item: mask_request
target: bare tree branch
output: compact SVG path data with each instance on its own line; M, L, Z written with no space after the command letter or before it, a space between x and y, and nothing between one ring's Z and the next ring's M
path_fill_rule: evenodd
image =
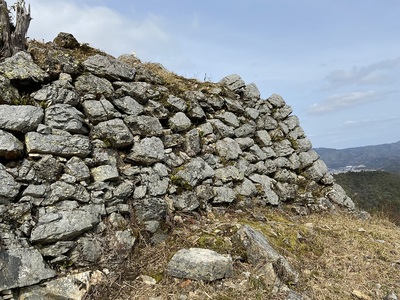
M13 7L16 14L15 18L16 20L15 24L13 24L11 15L5 0L0 0L0 58L9 57L20 51L26 51L26 36L30 23L31 19L30 12L30 5L26 10L25 1L23 0L19 0Z

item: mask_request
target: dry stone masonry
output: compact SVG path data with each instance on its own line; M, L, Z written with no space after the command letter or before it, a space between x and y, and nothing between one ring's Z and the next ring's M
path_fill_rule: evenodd
M21 52L0 62L0 244L0 291L22 288L56 276L64 266L91 266L100 261L105 249L117 249L119 253L129 253L135 245L136 237L127 224L133 220L151 234L162 233L166 220L177 211L205 211L214 206L234 205L238 207L262 205L291 206L301 214L333 209L337 204L354 210L353 203L327 172L327 168L312 147L292 110L279 95L274 94L264 100L254 84L247 84L237 75L226 76L218 84L189 81L182 89L182 80L175 82L169 79L167 71L160 66L141 63L135 56L123 55L117 59L105 54L94 53L84 58L72 54L83 50L66 34L60 34L52 44L31 42L27 53ZM206 252L212 265L219 259L226 269L220 274L211 274L209 280L231 273L231 260ZM246 227L242 233L243 237L253 235L261 243L260 237ZM183 274L183 270L176 270L172 261L169 272ZM281 258L277 253L273 259L275 265ZM96 235L104 237L101 243ZM197 252L206 250L190 249Z

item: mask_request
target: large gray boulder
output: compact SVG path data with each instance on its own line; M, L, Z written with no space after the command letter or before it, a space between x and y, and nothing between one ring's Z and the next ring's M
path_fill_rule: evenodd
M253 101L256 100L260 99L261 95L259 90L255 83L251 83L245 86L244 95L245 98L253 100Z
M132 133L136 135L147 136L158 136L162 135L163 131L163 128L158 118L151 116L142 115L138 116L132 115L130 115L123 119L127 125L130 129Z
M24 147L23 143L22 143L13 135L12 134L2 130L0 130L0 157L10 160L16 159L21 157L23 153Z
M32 82L42 82L48 79L49 75L38 66L34 62L30 54L22 51L17 53L11 57L4 60L4 62L0 63L0 74L6 77L12 81L16 81L24 84L28 84Z
M248 262L257 266L268 263L272 263L275 271L281 280L285 283L297 284L299 277L298 272L294 270L284 256L278 253L270 244L264 235L260 232L245 224L243 227L239 229L235 237L235 242L245 251Z
M224 112L216 116L217 118L221 120L226 124L235 128L239 127L240 123L240 122L237 116L231 112Z
M239 75L235 74L230 74L232 75L229 75L220 80L219 83L225 86L231 90L235 92L240 92L245 90L246 85L242 78Z
M276 94L272 94L267 100L274 108L280 108L285 106L286 104L284 100L280 95Z
M185 151L190 157L194 157L198 155L201 152L202 148L201 142L200 131L196 128L194 128L186 133L184 137L185 138L184 147Z
M61 181L57 181L52 184L51 184L49 192L46 196L45 202L43 204L51 205L61 200L74 199L77 195L78 194L75 185Z
M231 256L225 256L211 250L199 248L192 248L188 249L181 249L174 255L168 264L167 271L169 275L180 278L186 278L205 281L209 282L228 277L233 276L233 265Z
M224 183L232 181L242 181L244 178L244 172L242 172L237 168L234 166L225 166L227 167L220 168L215 170L215 178L220 180Z
M212 202L216 204L225 203L232 203L236 198L236 192L232 189L228 187L224 186L218 186L213 188L214 195L215 195L212 201Z
M103 98L99 100L87 100L82 103L84 113L94 125L100 122L109 120L120 117L121 115L114 107L111 102Z
M21 289L20 295L20 299L32 300L47 299L66 299L65 296L68 295L68 300L82 300L89 289L91 285L91 271L86 271L84 272L75 274L71 274L64 277L60 277L53 280L48 281L47 280L45 284L32 286ZM96 271L92 272L96 274Z
M162 198L158 197L146 197L143 199L137 200L134 204L135 214L136 218L141 222L155 220L159 221L164 220L167 212L167 205L166 201Z
M143 168L141 176L142 180L142 183L146 184L147 188L147 191L150 196L157 196L164 195L167 191L169 185L168 168L164 165L160 163L156 163L153 168Z
M135 70L125 63L109 56L106 56L97 54L90 57L85 61L83 63L87 70L97 76L105 78L112 81L121 80L125 80L129 81L133 80L135 74Z
M93 228L100 220L98 214L92 213L87 210L78 209L64 211L62 210L45 214L39 217L37 225L33 228L30 239L32 243L47 244L65 240L72 240L87 231Z
M121 111L124 113L129 114L127 115L137 116L144 112L144 108L143 105L139 104L136 100L129 96L124 96L124 97L112 100L113 104Z
M234 139L228 138L224 138L224 139L217 141L216 146L217 151L220 156L227 160L230 160L237 159L242 152L242 151L239 145Z
M0 204L7 203L13 201L18 194L20 189L20 184L16 182L12 175L10 175L2 164L0 164Z
M176 183L181 185L185 185L187 184L193 187L205 180L207 178L214 176L215 172L202 158L198 157L193 159L188 163L181 168L171 179Z
M9 131L25 133L29 131L34 131L42 121L44 116L44 113L42 108L29 105L0 105L0 129L4 129Z
M292 144L289 140L285 139L284 140L275 142L272 147L278 157L282 157L287 156L294 152L294 149L292 148Z
M79 47L80 45L76 38L71 34L69 33L64 32L60 32L54 39L53 41L57 46L70 49L74 49Z
M169 119L169 127L175 132L179 132L184 131L190 128L191 124L192 124L190 119L182 112L177 112L176 114Z
M259 145L259 146L264 147L268 147L272 145L272 141L270 136L267 130L260 130L255 133L255 139Z
M160 96L160 92L156 90L150 83L144 82L123 82L117 81L119 82L114 82L114 86L116 86L118 92L125 96L129 96L133 98L141 104L146 104L149 100L154 99L158 99Z
M115 180L119 178L119 174L118 169L116 166L112 165L102 165L91 169L91 173L94 181L99 182L111 180Z
M15 99L19 99L20 97L18 90L14 87L11 84L9 79L1 75L0 76L0 104L12 104Z
M167 102L171 110L178 112L185 112L188 107L186 101L178 97L171 95L168 96Z
M274 185L276 181L268 176L266 175L262 175L254 173L249 176L249 179L255 183L259 185L259 196L260 196L266 200L266 202L272 205L278 205L279 203L279 197L273 189Z
M75 83L75 87L79 94L83 95L90 94L95 96L102 95L107 98L112 96L114 92L114 89L110 81L104 78L101 78L91 74L84 74L77 78Z
M164 150L164 146L160 138L156 137L152 137L148 138L145 138L135 143L130 153L127 157L127 159L135 162L147 165L147 164L151 164L162 161L165 156Z
M0 264L1 268L0 275L0 291L33 285L43 280L56 276L56 272L48 268L47 268L39 251L32 248L17 248L0 251Z
M305 178L312 180L319 182L318 181L322 179L325 174L327 174L328 170L328 169L325 163L320 159L319 159L313 163L310 167L303 172Z
M199 199L196 194L196 193L190 191L186 191L179 195L174 195L172 198L173 205L175 209L185 211L189 211L197 209L200 205Z
M231 137L235 136L234 128L225 124L220 120L216 119L212 119L208 121L212 126L215 134L216 134L218 138Z
M60 178L62 169L62 164L59 158L57 158L52 155L41 155L40 160L34 163L31 170L28 173L28 177L30 176L32 171L34 171L34 178L33 176L34 181L45 182L49 182L51 183L56 181ZM24 162L28 162L26 159Z
M90 177L90 172L88 167L84 162L83 160L78 157L73 157L69 160L68 160L64 166L64 171L65 173L75 177L77 181L85 181L89 179Z
M346 193L343 188L339 185L335 183L332 187L328 188L329 192L326 192L327 197L333 202L346 207L351 210L355 210L355 205L351 198L346 195Z
M85 117L79 110L72 106L68 104L56 104L49 107L45 110L45 124L52 128L64 130L73 133L80 133L84 134L88 132L88 130L85 126Z
M117 118L102 122L93 127L91 134L93 139L99 139L103 141L107 147L113 146L111 147L122 148L133 144L134 138L131 132L123 120Z
M79 96L72 85L68 80L57 80L45 86L39 90L31 94L34 100L38 102L43 102L47 104L47 105L52 104L69 104L75 107L79 102Z
M25 142L28 153L32 153L51 154L63 157L70 157L77 156L83 158L87 157L91 151L91 145L88 137L77 135L68 136L54 135L45 135L38 133L34 132L30 132L25 135Z

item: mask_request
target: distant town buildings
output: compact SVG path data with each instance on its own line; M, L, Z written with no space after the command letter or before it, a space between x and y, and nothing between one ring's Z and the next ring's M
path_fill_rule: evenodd
M352 166L351 165L347 166L338 168L330 168L328 169L329 173L334 174L344 173L348 172L352 172L369 171L377 171L377 169L375 169L367 168L365 165L361 164L362 165Z

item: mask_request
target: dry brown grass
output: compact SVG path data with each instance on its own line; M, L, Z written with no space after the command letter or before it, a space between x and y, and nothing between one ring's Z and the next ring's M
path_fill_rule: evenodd
M389 221L375 217L367 221L363 221L345 214L317 216L306 217L307 221L315 224L315 231L316 239L325 246L323 253L318 259L302 261L302 289L308 290L313 299L356 299L352 294L357 291L364 295L363 299L382 299L388 291L393 290L400 293L400 267L399 263L400 253L400 233L399 228Z
M201 81L197 79L193 78L186 78L169 71L160 64L156 63L145 63L141 65L143 69L142 72L149 73L151 78L155 79L155 82L167 88L169 92L179 97L184 97L185 91L199 91L203 92L206 96L214 93L218 90L217 94L229 97L235 99L236 95L234 92L219 84L208 81Z
M88 299L159 299L189 299L215 299L219 300L238 299L280 299L279 295L272 296L270 288L262 277L258 277L258 268L236 258L234 263L235 273L233 277L212 283L208 283L172 278L165 273L166 265L174 253L183 247L202 247L216 250L220 253L231 254L235 258L241 257L240 250L233 246L231 239L240 224L248 224L263 232L278 251L285 256L300 273L300 282L291 288L307 295L312 299L382 299L388 291L400 292L400 232L398 227L386 220L375 217L365 221L343 212L335 214L318 214L302 217L280 210L268 208L258 208L257 210L242 212L209 213L203 216L183 215L183 224L175 224L175 228L166 241L156 245L147 244L143 238L131 258L112 276L104 284L93 289ZM153 285L145 284L139 275L147 275L156 279L157 283Z

